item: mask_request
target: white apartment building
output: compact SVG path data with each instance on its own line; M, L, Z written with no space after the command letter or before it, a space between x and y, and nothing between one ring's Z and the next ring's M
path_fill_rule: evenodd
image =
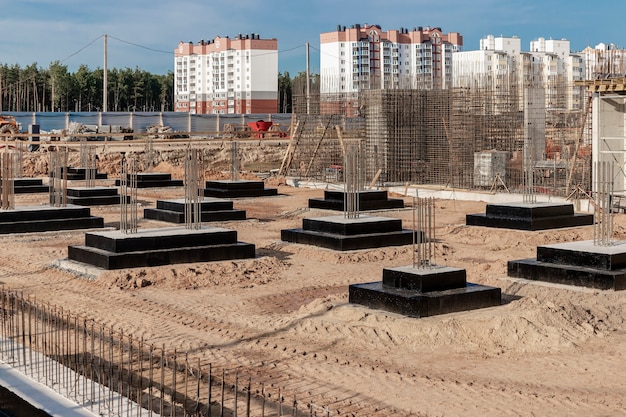
M510 84L512 78L518 76L522 59L521 52L521 40L517 37L505 38L490 35L480 40L480 50L454 52L452 68L453 75L452 86L457 87L498 87Z
M608 44L600 43L593 48L589 46L579 53L583 56L585 64L585 72L587 80L600 79L617 76L622 77L626 75L626 50L618 48L615 44Z
M218 37L208 41L203 40L195 44L180 42L175 50L174 81L175 111L196 114L238 114L273 113L277 111L278 101L278 52L276 39L261 39L258 34L238 35L234 39Z
M530 51L521 51L521 40L517 37L496 37L490 35L480 40L480 49L475 51L454 52L452 69L454 76L453 83L454 87L479 87L495 89L502 88L515 88L522 99L525 91L531 88L536 91L542 91L546 98L543 104L546 109L571 109L579 107L581 98L577 89L571 89L573 82L584 79L584 62L581 55L570 53L570 43L567 39L557 40L539 38L530 42Z
M320 38L320 93L353 93L368 89L418 88L423 89L448 88L452 79L452 53L463 49L463 38L459 33L453 32L444 35L440 28L419 27L412 30L404 29L383 31L379 25L356 24L348 28L339 25L336 31L321 33Z

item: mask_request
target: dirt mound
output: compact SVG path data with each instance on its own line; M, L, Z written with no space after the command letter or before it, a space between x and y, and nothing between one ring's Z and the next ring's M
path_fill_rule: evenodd
M127 271L109 271L102 274L98 280L98 284L107 288L132 289L152 286L166 288L191 290L206 287L227 287L248 288L273 282L288 265L286 262L270 257L262 257L262 258L213 263L188 264L146 268L138 268Z

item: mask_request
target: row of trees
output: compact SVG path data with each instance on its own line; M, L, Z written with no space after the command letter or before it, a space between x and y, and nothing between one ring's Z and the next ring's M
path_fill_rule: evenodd
M0 112L5 111L45 112L52 111L78 111L89 112L102 110L103 102L103 69L91 70L83 64L73 73L69 72L67 67L56 60L46 69L40 67L35 63L24 68L17 65L0 65ZM139 69L109 69L107 75L108 94L107 99L107 111L173 111L174 76L172 71L165 75L155 75ZM293 101L292 97L300 85L306 84L306 74L302 72L292 79L288 72L278 73L278 105L277 112L292 113Z
M30 112L63 111L101 111L103 104L103 69L91 70L83 64L75 72L69 73L67 66L54 62L45 70L35 63L22 69L18 64L10 66L5 64L0 66L0 111L26 111ZM173 72L166 75L155 75L137 68L133 70L127 68L122 70L109 68L107 75L108 95L107 93L108 111L172 111L173 95Z
M319 97L320 89L320 78L319 74L310 74L309 83L307 83L307 76L306 72L301 71L292 79L288 72L283 73L279 73L278 80L278 96L279 112L284 113L289 113L303 111L297 105L306 100L307 93L311 97Z

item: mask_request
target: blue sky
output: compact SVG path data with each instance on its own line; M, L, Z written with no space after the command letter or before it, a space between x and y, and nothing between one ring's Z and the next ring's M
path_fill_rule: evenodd
M108 68L139 68L153 73L164 74L173 69L173 52L179 41L196 41L256 32L263 38L278 38L279 72L288 71L292 77L305 69L305 43L310 42L310 71L319 72L319 33L336 30L337 25L378 24L384 30L424 26L439 27L445 32L460 32L464 38L464 50L478 49L480 39L487 35L520 36L523 50L528 50L530 41L539 38L570 39L572 52L601 43L612 43L626 49L626 32L623 28L626 5L625 0L610 0L603 2L601 8L596 2L577 0L385 0L338 0L290 1L268 0L241 0L229 2L190 0L0 0L4 12L0 18L0 63L23 66L35 64L46 69L52 61L61 61L73 73L82 63L91 69L103 67L103 35L108 34Z

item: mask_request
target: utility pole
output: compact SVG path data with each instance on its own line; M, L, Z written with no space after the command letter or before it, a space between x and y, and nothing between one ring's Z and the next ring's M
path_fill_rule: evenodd
M108 104L107 102L108 94L107 65L107 34L104 34L104 53L103 76L103 106L102 111L107 113L107 108Z

